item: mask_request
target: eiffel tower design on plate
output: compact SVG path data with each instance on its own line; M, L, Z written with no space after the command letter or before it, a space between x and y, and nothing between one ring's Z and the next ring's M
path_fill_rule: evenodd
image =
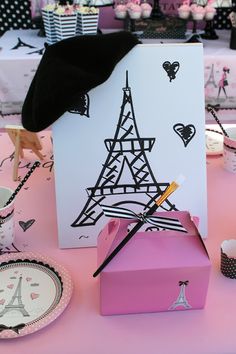
M126 84L123 90L123 99L118 122L114 137L110 139L109 138L104 141L108 154L94 187L87 187L88 199L79 215L71 224L72 227L90 226L96 224L103 214L100 204L117 205L132 203L137 205L142 206L144 210L148 210L156 198L158 198L169 185L169 183L158 183L151 168L146 154L150 153L155 143L155 138L141 138L137 126L132 98L131 89L128 82L128 71L126 71ZM175 205L166 200L161 209L168 210L177 210ZM131 177L129 183L127 177L123 184L122 180L125 169ZM121 200L124 194L132 196L132 200ZM140 193L146 196L145 200L140 201Z
M20 276L19 279L17 286L13 295L10 301L9 302L0 313L0 317L2 317L7 313L13 310L17 310L21 312L24 317L26 316L30 316L28 312L26 311L25 306L22 302L21 288L22 286L22 276Z
M184 307L186 309L190 309L191 307L191 306L188 302L186 298L185 289L189 282L188 280L186 281L179 281L180 291L180 292L175 302L170 306L169 310L174 310L178 307Z

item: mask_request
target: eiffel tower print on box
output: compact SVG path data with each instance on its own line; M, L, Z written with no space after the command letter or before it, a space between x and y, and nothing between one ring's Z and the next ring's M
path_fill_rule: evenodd
M102 211L101 204L121 206L137 212L147 211L157 197L161 195L171 181L181 173L186 176L187 181L179 191L172 196L162 205L161 210L189 210L192 214L200 217L200 227L203 237L207 234L206 223L206 172L205 149L204 88L202 57L202 46L160 45L138 45L117 65L110 78L103 84L89 92L90 111L89 118L67 112L53 125L57 214L59 244L61 248L96 246L97 236L107 220ZM168 62L170 67L177 62L178 68L171 77L163 64ZM189 85L194 85L195 90L188 90Z

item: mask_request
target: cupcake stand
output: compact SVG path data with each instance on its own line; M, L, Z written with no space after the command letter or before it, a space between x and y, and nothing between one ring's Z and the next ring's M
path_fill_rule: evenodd
M185 20L188 22L192 21L193 24L192 29L192 35L187 42L201 42L201 38L213 40L218 38L213 26L213 19L215 15L216 11L212 5L210 0L203 5L198 5L194 3L191 6L189 1L185 0L182 5L178 9L179 17ZM207 22L203 33L197 33L198 23L203 20Z

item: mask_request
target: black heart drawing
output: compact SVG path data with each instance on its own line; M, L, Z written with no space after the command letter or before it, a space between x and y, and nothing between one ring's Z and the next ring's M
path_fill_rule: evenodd
M35 219L31 219L25 222L23 221L19 221L19 225L20 225L24 232L30 227L32 226L35 221Z
M180 66L179 62L176 61L171 64L169 61L165 61L162 66L163 66L163 67L167 74L170 80L170 82L177 77L176 76L176 75L180 67Z
M179 135L183 142L185 147L187 147L187 146L192 139L196 133L196 129L194 125L193 124L189 124L185 126L185 125L181 123L178 123L173 126L174 131Z

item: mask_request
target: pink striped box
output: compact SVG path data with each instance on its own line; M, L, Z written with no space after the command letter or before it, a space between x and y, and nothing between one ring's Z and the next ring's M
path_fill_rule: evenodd
M100 273L100 314L105 315L124 314L167 311L177 311L181 310L202 309L205 305L208 287L210 271L210 260L208 254L198 230L188 212L173 211L175 212L160 212L153 215L176 218L180 221L188 233L167 230L157 231L142 231L137 233ZM121 241L127 234L127 229L132 221L124 219L113 218L108 222L99 235L97 247L98 259L98 267L107 256Z

